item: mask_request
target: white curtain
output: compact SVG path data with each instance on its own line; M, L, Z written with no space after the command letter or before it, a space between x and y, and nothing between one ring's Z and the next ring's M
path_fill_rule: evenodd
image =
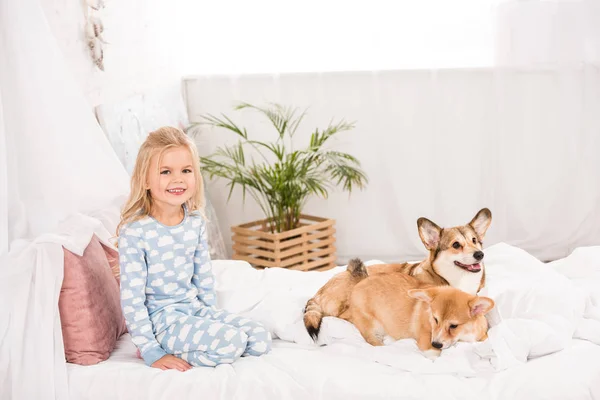
M499 0L367 0L305 0L301 2L273 0L228 0L230 1L196 2L192 21L186 21L180 29L190 38L190 47L197 50L184 53L183 70L190 74L232 74L281 73L439 68L457 68L490 66L494 60L493 39L494 4Z
M0 172L0 250L0 254L5 254L8 250L8 192L8 173L6 168L3 168ZM7 165L7 151L6 153L7 146L5 140L4 122L1 92L0 90L0 165L5 166Z
M128 189L127 175L98 125L90 108L76 84L48 26L38 0L0 0L0 188L2 195L0 208L0 399L62 399L68 397L66 369L58 309L58 300L63 274L63 246L77 254L81 254L94 233L105 242L114 234L120 205Z
M600 3L596 0L531 0L527 1L517 0L504 0L498 2L494 15L495 27L495 66L514 67L540 67L553 69L586 65L600 65Z
M407 1L372 0L368 2L340 0L306 0L298 4L273 0L232 0L225 2L199 2L191 14L195 20L182 23L181 31L199 51L185 52L182 69L189 74L215 74L288 73L445 68L475 68L501 66L550 66L579 65L583 62L599 64L600 56L600 2L596 0L433 0ZM227 15L227 24L223 24L222 15Z
M425 254L417 233L416 220L423 215L443 226L466 224L481 207L489 207L493 214L493 222L486 239L486 246L501 241L518 246L545 260L566 256L575 246L600 245L600 117L600 69L589 67L568 70L458 70L312 74L265 76L191 78L186 83L191 121L199 121L200 114L223 112L248 129L250 137L259 140L273 140L277 136L267 122L246 111L232 112L232 105L241 100L260 105L267 100L310 110L294 138L296 149L306 146L311 132L341 118L357 122L355 130L340 135L329 147L350 152L362 162L370 181L366 190L349 196L339 190L332 191L328 200L312 198L304 212L335 219L339 263L356 256L393 261L417 259ZM250 199L243 205L239 191L227 204L228 189L222 179L209 183L223 232L231 226L261 218L261 212ZM198 139L203 156L211 153L217 146L237 141L236 135L205 127Z

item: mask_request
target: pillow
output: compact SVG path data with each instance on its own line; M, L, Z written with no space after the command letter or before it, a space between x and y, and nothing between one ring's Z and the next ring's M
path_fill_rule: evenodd
M207 241L209 249L209 255L212 260L222 260L228 258L224 242L215 210L211 202L208 190L205 184L205 209L204 209L207 219L206 225L207 233Z
M106 255L107 261L114 277L116 280L118 285L120 285L120 272L119 255L117 251L109 247L102 243L100 243Z
M82 256L77 255L63 248L64 256L64 276L59 301L59 309L61 320L66 362L82 365L91 365L106 360L114 349L118 338L127 331L120 304L120 290L109 264L105 247L103 247L97 237L93 236Z

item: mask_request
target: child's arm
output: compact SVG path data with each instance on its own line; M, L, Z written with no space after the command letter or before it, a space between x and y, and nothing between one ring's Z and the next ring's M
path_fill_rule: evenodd
M200 228L199 242L194 254L194 274L191 282L198 288L198 299L207 305L212 306L216 305L216 297L214 285L214 278L207 239L206 224L203 219Z
M118 245L121 275L120 281L121 291L121 304L127 327L133 342L138 348L146 364L150 366L155 362L167 354L155 338L147 309L145 304L146 298L147 267L144 249L139 246L143 243L143 239L135 234L142 234L127 228L120 233Z

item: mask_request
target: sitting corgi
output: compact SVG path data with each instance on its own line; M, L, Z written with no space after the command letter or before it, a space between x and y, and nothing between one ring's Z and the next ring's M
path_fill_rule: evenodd
M494 301L490 298L472 295L451 286L434 286L426 284L407 274L400 272L385 274L378 274L367 277L356 284L350 297L348 307L340 317L354 324L368 343L375 346L383 345L385 339L398 340L408 338L416 339L418 348L429 358L434 359L445 349L453 345L458 341L472 342L486 340L488 325L485 316L494 306Z

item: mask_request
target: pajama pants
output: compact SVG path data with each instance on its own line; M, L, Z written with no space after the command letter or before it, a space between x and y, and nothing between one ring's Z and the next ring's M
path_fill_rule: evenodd
M157 335L157 339L161 346L166 352L181 358L194 366L215 366L219 364L232 363L241 356L259 356L271 351L271 335L263 326L256 322L228 312L224 310L217 310L205 306L193 315L188 315L176 311L169 314L169 318L176 315L177 319L167 329Z

